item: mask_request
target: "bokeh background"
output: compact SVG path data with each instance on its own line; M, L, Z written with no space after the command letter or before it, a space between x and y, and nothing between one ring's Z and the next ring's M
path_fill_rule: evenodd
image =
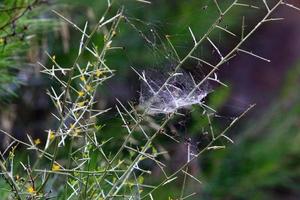
M300 13L293 9L281 6L273 17L283 17L283 20L266 23L242 46L272 61L268 62L240 53L218 71L219 78L230 87L214 86L213 91L205 101L210 106L218 111L218 116L213 122L215 131L222 130L232 118L237 116L251 104L256 104L255 108L246 116L228 134L235 142L223 150L207 152L196 162L192 164L193 174L203 182L198 187L191 184L190 188L198 192L197 199L300 199L300 40ZM77 53L81 35L74 29L50 10L55 9L82 28L87 20L91 27L96 24L106 7L106 1L102 0L49 0L33 6L24 17L17 22L18 27L24 27L16 30L16 34L1 40L0 47L1 85L0 128L14 134L19 139L26 139L26 134L43 138L46 129L55 128L55 123L51 113L54 108L46 93L47 88L56 83L40 73L41 69L37 62L47 64L49 60L45 54L46 50L62 66L70 66ZM218 14L212 0L151 0L152 4L146 4L134 1L120 0L113 9L123 5L129 22L121 24L116 37L116 45L123 47L111 53L106 60L116 72L115 76L99 89L98 97L102 108L113 106L117 98L124 102L129 101L138 104L140 83L131 66L139 70L148 69L163 70L172 65L172 60L164 61L169 49L160 49L165 40L166 34L171 39L180 55L184 55L192 44L188 27L192 29L195 35L200 36L204 34L209 26L216 18ZM244 0L243 2L258 6L260 9L237 7L221 23L238 36L233 37L223 32L216 32L212 37L221 50L231 49L241 33L242 19L245 18L245 33L249 32L266 11L261 0ZM174 122L174 126L183 138L190 137L198 146L207 141L203 133L208 123L201 118L202 110L195 106L178 122ZM106 118L98 119L101 123L106 124L104 131L107 137L122 137L124 131L113 109ZM182 144L172 144L162 139L161 144L172 153L169 160L174 170L184 162L184 139ZM156 199L167 199L180 192L180 184L158 190ZM218 55L205 43L196 53L213 63ZM192 70L193 74L204 73L201 69L207 67L190 61L182 67ZM93 43L100 46L103 42L103 36L93 38ZM0 134L1 149L4 149L8 139ZM232 1L220 1L222 9L227 7ZM2 39L11 28L0 30ZM300 7L300 2L295 0L288 2ZM90 59L87 54L82 61L83 65ZM5 12L1 11L0 18L5 19ZM155 173L153 178L159 180L160 175ZM272 6L276 1L271 0L267 2ZM23 32L25 39L20 39ZM160 47L156 50L153 46Z

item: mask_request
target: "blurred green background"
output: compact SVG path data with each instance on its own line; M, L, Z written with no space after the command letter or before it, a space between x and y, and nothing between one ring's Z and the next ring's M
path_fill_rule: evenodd
M228 135L236 142L228 145L228 149L206 152L197 163L193 163L193 174L203 182L198 188L191 180L190 188L197 191L196 199L300 199L300 94L299 90L300 76L300 13L282 7L275 13L276 17L284 17L285 20L266 24L259 29L254 36L245 43L243 47L271 60L270 64L241 53L230 62L225 64L219 72L219 76L229 87L213 87L214 91L206 100L209 105L218 111L218 117L212 121L216 132L228 125L229 119L235 117L251 104L257 105ZM70 66L77 53L81 34L50 11L55 9L82 28L87 20L90 28L96 24L107 5L107 1L83 0L66 0L52 1L48 0L33 6L24 17L17 22L17 32L24 33L24 41L14 35L7 37L12 28L1 29L0 58L0 88L1 102L0 113L1 117L0 128L13 133L19 138L24 138L26 133L31 133L34 137L39 136L42 132L55 124L49 113L54 109L45 93L46 89L55 83L39 73L40 69L36 62L48 63L45 51L55 56L57 62L64 66ZM116 98L124 102L132 101L137 105L139 96L139 81L131 66L140 70L149 68L164 69L173 64L172 57L165 58L170 52L170 46L163 48L167 34L181 57L191 48L193 41L188 30L189 26L197 37L203 35L219 14L212 0L153 0L151 5L131 0L120 0L112 7L112 12L124 5L125 15L130 21L122 23L118 30L113 46L120 46L124 49L111 52L107 58L108 65L116 71L116 75L99 89L99 98L103 107L113 106ZM221 25L236 33L237 38L220 31L214 31L212 38L223 51L231 49L240 36L243 16L245 20L245 32L249 32L264 14L263 4L261 0L248 1L243 3L250 3L261 8L236 7L223 21ZM204 133L208 125L201 115L203 111L195 105L183 120L185 124L179 131L182 137L191 137L195 143L205 143L206 139ZM98 120L106 125L103 130L107 136L121 137L125 132L120 125L121 121L115 118L116 114L113 110L107 117ZM154 194L156 199L166 199L174 197L180 192L180 185L166 186ZM208 44L203 44L196 53L212 63L216 62L217 55ZM173 153L170 163L176 168L184 159L175 149L181 149L162 140L162 144ZM187 62L183 67L197 72L200 63ZM94 44L100 46L103 42L103 35L99 33L93 40ZM224 9L233 1L223 0L220 7ZM8 19L3 9L0 15L1 23ZM90 58L85 54L82 64L86 63ZM6 139L1 135L4 149ZM271 6L276 1L267 1ZM34 39L25 38L34 34ZM19 1L27 4L32 1ZM297 1L291 2L297 5ZM158 181L160 176L156 175Z

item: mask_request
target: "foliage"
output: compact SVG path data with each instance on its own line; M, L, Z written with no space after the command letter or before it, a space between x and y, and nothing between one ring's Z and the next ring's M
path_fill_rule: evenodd
M41 12L41 6L43 1L37 0L31 0L27 1L21 0L6 0L0 2L0 101L4 101L8 102L10 95L16 93L16 89L22 80L16 77L20 67L24 67L24 65L27 65L26 55L29 51L29 44L37 34L43 30L43 27L47 27L50 23L45 20L36 18L37 12Z
M282 193L292 198L299 196L299 180L300 176L299 165L299 155L300 151L299 144L300 140L299 123L299 115L300 111L299 102L299 92L292 86L299 83L299 64L293 68L287 78L286 84L283 89L284 95L275 102L272 109L255 120L249 122L247 128L243 131L238 143L227 150L226 152L212 160L212 166L215 166L211 173L206 191L208 196L214 199L224 199L224 197L231 199L249 199L249 195L254 199L274 199L276 196L280 198L286 198L280 196ZM251 125L256 122L255 126Z
M203 33L194 32L195 28L191 26L184 27L186 34L182 42L186 45L183 50L178 50L177 45L181 40L176 41L169 35L164 37L155 29L142 29L137 19L127 15L127 3L122 1L107 1L103 11L103 15L92 23L85 22L84 26L80 26L60 11L52 11L60 18L81 34L76 44L77 48L71 48L72 61L47 54L49 60L48 67L43 63L39 63L43 73L50 77L55 83L49 88L47 93L56 109L52 114L56 121L56 128L46 130L45 140L27 135L27 140L22 141L2 130L0 131L10 139L10 145L1 153L0 166L5 184L3 188L4 196L10 199L155 199L165 198L158 193L166 188L181 188L174 194L167 194L168 198L177 198L181 199L198 198L198 194L188 188L188 183L202 184L200 179L191 172L191 165L204 154L226 148L227 144L233 142L226 134L254 105L249 106L242 114L230 119L228 126L216 129L212 122L217 116L216 111L203 100L197 101L196 116L201 117L203 127L191 127L196 133L201 128L208 141L200 146L193 144L190 137L184 142L184 162L172 170L168 161L171 154L158 142L162 138L177 145L183 141L174 125L196 101L185 100L195 95L206 82L227 86L218 79L218 70L240 52L268 62L268 60L242 48L243 44L263 25L279 19L271 17L278 7L286 4L281 0L276 1L271 7L263 0L262 5L265 14L246 32L243 22L240 34L234 33L225 27L223 23L235 7L258 8L254 6L240 3L236 0L221 4L216 1L210 2L214 7L210 24ZM152 94L145 102L125 103L117 99L111 108L101 105L102 97L98 98L98 90L117 74L116 70L125 65L111 55L124 50L133 55L142 53L135 48L131 48L134 44L124 40L123 36L133 32L121 32L125 26L130 28L144 43L144 51L148 50L147 58L153 55L154 65L169 66L167 76L163 77L156 90L152 90L153 82L147 92ZM160 96L162 91L178 104L176 97L184 90L186 85L173 80L183 74L181 70L198 70L186 68L191 63L196 63L196 66L204 66L205 70L199 78L190 72L192 86L180 101L193 102L159 114L148 111L154 106L166 100ZM227 49L221 49L216 41L216 35L223 33L233 37L232 43ZM141 70L136 70L133 65L132 69L144 84L148 85L149 76ZM157 168L161 176L160 180L152 180L153 166ZM25 156L20 156L15 152L18 145L26 149ZM215 54L201 54L200 47L209 48ZM135 4L149 5L149 1L137 0ZM212 101L215 106L220 106L221 100ZM110 134L109 128L115 130L116 134ZM216 196L223 192L216 189ZM266 152L277 150L270 147ZM118 128L108 127L111 123ZM254 156L260 156L257 152L253 151ZM119 64L118 68L110 67ZM227 96L225 91L221 96ZM155 73L161 74L160 70ZM261 173L265 173L264 168Z

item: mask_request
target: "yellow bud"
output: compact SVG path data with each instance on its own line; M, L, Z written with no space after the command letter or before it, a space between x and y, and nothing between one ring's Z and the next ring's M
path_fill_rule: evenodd
M99 77L104 73L98 69L97 69L95 73L97 77Z
M88 92L92 90L92 86L88 85L86 85L86 89Z
M70 125L70 129L74 129L75 127L75 125L71 123Z
M52 171L59 171L60 170L60 166L57 164L53 164L52 167Z
M83 107L85 103L85 101L81 101L83 102L79 102L77 103L78 107Z
M40 138L38 138L34 140L34 144L37 145L41 144L41 142Z
M84 76L81 76L80 79L81 81L85 82L86 80Z
M34 194L36 192L34 188L32 187L34 186L30 186L27 188L27 192L31 194Z
M53 140L55 137L55 133L51 130L49 130L49 136L50 140Z
M78 94L79 97L83 97L84 96L84 92L83 91L79 91Z
M73 137L74 135L75 137L79 135L80 133L80 129L79 128L75 128L74 131Z

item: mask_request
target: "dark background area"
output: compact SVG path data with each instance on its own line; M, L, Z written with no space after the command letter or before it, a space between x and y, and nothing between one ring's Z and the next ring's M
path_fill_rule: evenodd
M272 61L266 62L246 54L240 53L218 71L219 78L230 87L214 86L214 92L207 97L206 103L218 111L219 117L213 121L216 130L220 130L228 124L228 120L239 115L251 104L256 104L255 108L239 122L238 126L229 132L229 136L236 142L223 150L205 153L198 161L192 164L192 173L204 183L197 188L199 199L286 199L295 200L300 198L300 81L300 12L282 5L273 17L284 17L284 20L265 23L242 47ZM116 4L125 5L125 14L130 21L121 25L117 34L116 44L125 48L111 53L108 62L116 72L115 76L99 89L98 99L102 101L99 106L105 108L114 106L116 97L123 102L132 101L138 105L140 83L131 66L139 70L150 69L162 70L172 64L172 60L165 61L163 57L168 52L152 49L151 45L155 44L159 46L163 43L165 35L169 35L181 57L185 54L192 44L188 27L192 29L195 35L202 36L218 14L211 0L172 0L152 1L151 5L123 0ZM45 130L56 126L51 114L54 108L46 93L46 89L55 83L39 73L41 69L35 62L48 63L45 51L54 56L62 66L69 66L76 56L81 35L69 25L50 12L51 8L57 10L82 28L87 20L91 27L97 22L101 12L106 8L106 1L82 0L62 0L60 1L51 1L33 8L32 14L35 19L52 19L45 28L35 29L33 25L28 28L37 35L24 52L24 62L10 63L18 66L15 82L10 82L5 85L13 90L14 96L9 95L5 92L1 93L0 120L0 128L12 133L19 139L25 139L25 133L35 137L43 137ZM243 15L245 19L245 32L249 32L265 12L262 1L243 1L258 6L262 9L237 7L230 15L225 17L222 25L237 34L237 38L218 32L213 37L220 49L226 51L232 47L240 35ZM187 111L186 117L172 124L178 129L180 136L192 138L194 143L205 143L203 132L203 122L200 118L202 111L195 105L191 112ZM170 166L175 169L183 163L185 144L172 145L162 140L162 144L171 152ZM116 113L113 109L107 117L98 120L106 124L106 134L116 136L122 132L119 120L115 119ZM205 43L197 53L214 64L218 55ZM170 194L175 194L181 190L175 187L166 187L157 192L157 199L167 199ZM193 73L198 74L199 63L188 62L182 68L193 69ZM4 149L9 139L1 135L1 145ZM103 43L99 33L99 38L95 37L93 43ZM220 4L224 8L232 1L224 1ZM289 1L296 6L300 6L299 0ZM155 178L159 179L160 173L154 173ZM271 6L276 1L267 1ZM143 33L138 32L133 25ZM184 124L178 125L182 120ZM86 61L90 58L85 56Z

